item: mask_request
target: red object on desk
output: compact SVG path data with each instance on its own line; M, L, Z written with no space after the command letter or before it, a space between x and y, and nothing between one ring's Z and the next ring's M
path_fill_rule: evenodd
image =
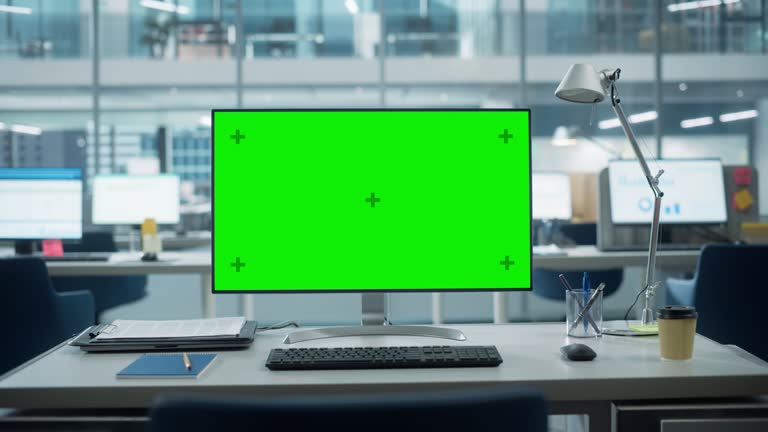
M749 186L752 182L751 175L751 171L749 167L736 167L733 171L733 176L735 184L739 186Z
M62 240L58 239L51 239L47 240L42 240L42 252L44 256L63 256L64 253L63 248Z

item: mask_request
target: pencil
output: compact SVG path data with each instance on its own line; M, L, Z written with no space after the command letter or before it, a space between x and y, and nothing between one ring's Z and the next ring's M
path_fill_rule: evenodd
M182 353L184 364L187 370L191 370L192 366L190 359L187 353L185 352Z

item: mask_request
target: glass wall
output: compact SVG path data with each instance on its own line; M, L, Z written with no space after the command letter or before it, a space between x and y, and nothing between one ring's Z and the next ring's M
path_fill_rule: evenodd
M81 9L81 0L44 0L16 0L0 2L0 58L42 59L47 58L83 58L89 56L89 24L90 14L88 9Z
M766 115L758 111L758 102L768 97L768 74L759 74L755 77L744 79L743 71L750 68L748 61L755 56L766 56L765 2L758 0L698 3L683 3L665 0L662 9L662 62L665 66L661 79L663 86L664 133L662 147L662 156L671 158L692 157L710 157L721 158L725 164L745 164L750 162L754 147L767 144L756 141L756 127ZM692 71L705 68L718 71L718 77L701 77L685 79ZM728 62L725 57L704 56L707 52L725 56L731 54L738 56L739 61ZM696 54L681 59L680 53Z
M58 131L74 131L73 145L84 144L89 173L126 172L135 159L154 158L204 192L209 180L209 113L211 108L280 108L395 107L532 108L535 169L597 173L610 158L632 156L608 102L594 107L565 103L552 94L570 64L587 61L599 69L621 67L621 101L647 154L668 157L721 157L725 163L749 163L762 142L756 130L766 114L759 109L768 103L768 76L765 72L767 15L764 0L710 2L615 0L0 0L0 68L5 79L0 85L0 124L42 127L42 136ZM99 53L92 52L93 5L98 4ZM579 133L576 139L560 140L552 138L562 126ZM10 125L0 132L5 143L10 142ZM238 35L242 35L242 62L238 62ZM99 85L94 82L94 63L98 65Z

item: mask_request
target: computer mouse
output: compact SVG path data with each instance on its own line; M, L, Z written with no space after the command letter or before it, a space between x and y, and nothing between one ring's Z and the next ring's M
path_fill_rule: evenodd
M147 252L149 253L145 253L141 258L142 261L158 261L158 257L156 253L155 253Z
M573 344L565 345L560 348L561 353L569 360L574 361L590 361L594 359L597 355L593 349L586 345L582 344L575 343Z

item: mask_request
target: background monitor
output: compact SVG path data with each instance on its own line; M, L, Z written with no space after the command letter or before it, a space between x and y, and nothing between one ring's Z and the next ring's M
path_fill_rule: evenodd
M570 220L572 216L571 187L570 179L567 173L533 173L532 184L533 219L540 220Z
M0 239L23 240L52 239L80 239L82 235L82 225L83 191L82 174L80 169L50 168L0 168Z
M724 182L722 163L718 160L664 160L649 162L652 173L656 173L660 166L665 172L660 178L660 188L664 193L661 210L661 222L667 224L712 224L725 223L727 219ZM643 224L651 222L653 211L653 195L637 161L633 160L618 160L609 162L609 184L612 222L616 224Z
M213 167L213 269L214 292L250 291L255 292L367 292L531 289L531 232L529 111L525 110L319 110L311 111L213 111L214 160Z
M135 176L119 175L98 175L93 178L92 190L93 194L92 203L92 220L94 224L121 224L130 225L141 224L147 218L154 218L158 224L175 224L179 223L180 193L180 186L179 177L174 175Z

